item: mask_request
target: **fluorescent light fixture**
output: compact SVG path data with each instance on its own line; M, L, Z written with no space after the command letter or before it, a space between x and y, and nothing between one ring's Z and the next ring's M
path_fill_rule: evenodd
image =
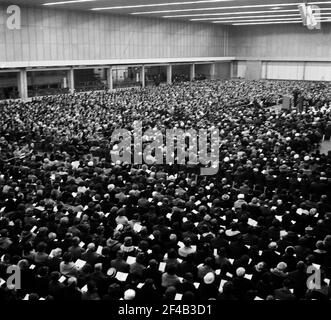
M300 24L303 22L299 21L284 21L278 22L280 21L276 22L278 21L274 22L263 22L247 23L233 23L232 25L236 26L251 25L259 25L276 24L293 24L295 23Z
M266 10L256 11L252 11L232 12L212 13L193 14L173 15L167 15L161 17L163 18L174 18L195 17L200 17L219 16L240 15L250 14L271 13L282 13L295 12L299 13L299 9L287 9L283 10L278 10L272 11ZM320 8L320 11L331 11L331 8Z
M299 13L299 10L297 9L287 9L289 10L273 11L253 11L239 12L235 12L211 13L197 14L193 14L175 15L171 15L161 16L164 18L173 18L192 17L196 17L215 16L220 16L237 15L250 14L269 13L274 13L291 12L295 12Z
M300 17L296 18L292 18L274 19L261 19L237 20L233 20L217 21L212 22L214 23L229 23L246 22L260 22L277 21L292 21L297 20L302 21L302 18Z
M87 2L99 1L97 0L69 0L71 1L67 1L53 2L45 3L42 5L47 6L60 5L71 4Z
M139 8L150 7L167 6L186 5L192 4L211 3L225 2L234 1L232 0L201 0L197 1L193 1L177 2L157 3L155 4L133 5L120 6L104 7L90 9L93 11L109 10L126 9Z
M259 25L276 24L296 24L294 23L300 24L303 22L301 21L276 21L274 22L264 22L246 23L235 23L231 24L234 26L238 26L255 25ZM318 20L318 22L331 22L331 19L327 19L329 20Z
M213 17L207 18L202 18L190 19L190 21L200 21L217 20L226 20L230 18L232 19L236 19L253 18L266 18L271 17L269 18L280 17L295 17L300 15L298 14L286 14L282 15L265 15L243 16L227 17L217 18Z
M220 10L235 9L256 8L271 7L276 5L274 4L270 5L266 4L262 5L253 5L235 6L221 7L205 8L201 8L181 9L172 10L156 11L137 12L131 13L134 15L144 14L159 13L181 12L200 11L209 11ZM296 3L290 3L286 4L282 4L282 6L295 6L298 4Z
M291 18L275 18L271 17L268 19L250 19L253 17L243 17L247 19L239 20L230 20L233 18L227 18L228 20L217 21L213 21L213 23L221 23L240 22L258 22L277 21L288 21L301 20L303 19L299 16L298 18L293 17ZM326 15L328 16L320 17L319 21L320 20L325 19L331 19L330 14Z
M225 10L232 9L236 9L257 8L271 8L276 6L279 7L296 6L300 3L294 3L272 4L251 5L237 6L220 7L204 8L177 9L173 10L146 11L142 12L135 12L131 13L132 15L153 14L165 13L178 12L185 12L204 11ZM331 0L327 2L309 2L309 4L331 4Z

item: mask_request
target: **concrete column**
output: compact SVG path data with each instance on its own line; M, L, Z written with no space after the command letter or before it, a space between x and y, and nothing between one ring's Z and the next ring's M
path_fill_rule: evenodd
M172 84L172 65L168 65L167 68L167 82L168 84Z
M113 90L113 79L112 74L113 68L112 66L106 69L107 75L107 82L108 90L111 91Z
M143 89L145 86L145 67L146 66L142 65L141 70L141 85Z
M72 68L68 70L68 81L69 91L70 93L74 93L75 88L74 81L74 69Z
M212 63L210 67L210 76L211 80L215 80L216 78L216 64L214 63Z
M194 63L190 65L190 81L193 81L195 77L195 65Z
M25 70L21 70L18 76L18 85L19 97L24 101L28 99L28 93L27 76L27 71Z

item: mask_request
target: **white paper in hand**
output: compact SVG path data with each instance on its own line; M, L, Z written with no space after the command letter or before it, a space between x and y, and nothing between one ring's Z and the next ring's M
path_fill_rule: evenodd
M175 296L175 300L181 300L182 298L182 294L177 293Z
M165 272L166 264L167 263L161 262L160 261L159 267L159 271L164 272Z
M96 252L97 254L102 255L102 253L103 247L99 245Z
M126 262L130 265L136 262L136 258L131 256L128 256Z
M86 261L79 259L77 259L77 261L75 263L76 268L79 270L84 267L84 266L86 263Z
M122 282L125 282L128 276L128 273L119 272L119 270L116 274L116 279Z
M257 226L258 223L256 223L258 222L250 218L248 220L248 224L254 227Z

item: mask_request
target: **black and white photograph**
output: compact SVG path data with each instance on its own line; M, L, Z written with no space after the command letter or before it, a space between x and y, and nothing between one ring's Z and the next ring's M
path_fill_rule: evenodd
M217 316L218 310L231 301L239 306L272 304L279 309L286 300L288 305L331 300L331 1L270 0L0 0L0 304L19 302L25 305L74 302L81 305L88 301L96 301L112 308L112 319L164 318L171 319L194 316L200 319Z

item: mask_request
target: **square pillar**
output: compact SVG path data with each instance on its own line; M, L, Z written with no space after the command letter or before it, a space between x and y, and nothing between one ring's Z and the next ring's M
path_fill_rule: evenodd
M26 101L28 98L28 93L27 76L27 71L25 70L20 70L19 74L18 75L18 85L19 97L24 101Z
M237 76L237 63L236 61L232 61L230 67L230 77L232 78L236 78Z
M145 86L145 67L146 66L142 65L141 70L141 87L144 88Z
M172 65L168 65L167 68L167 82L168 84L172 84Z
M195 77L195 65L194 63L190 65L190 81L193 81Z
M75 88L74 81L74 69L72 68L68 70L68 81L69 91L70 93L74 93Z
M112 66L106 69L107 77L107 82L108 90L111 91L113 90L113 79L112 74L113 68Z
M211 80L215 80L216 78L216 64L214 63L212 63L210 67L210 78Z

